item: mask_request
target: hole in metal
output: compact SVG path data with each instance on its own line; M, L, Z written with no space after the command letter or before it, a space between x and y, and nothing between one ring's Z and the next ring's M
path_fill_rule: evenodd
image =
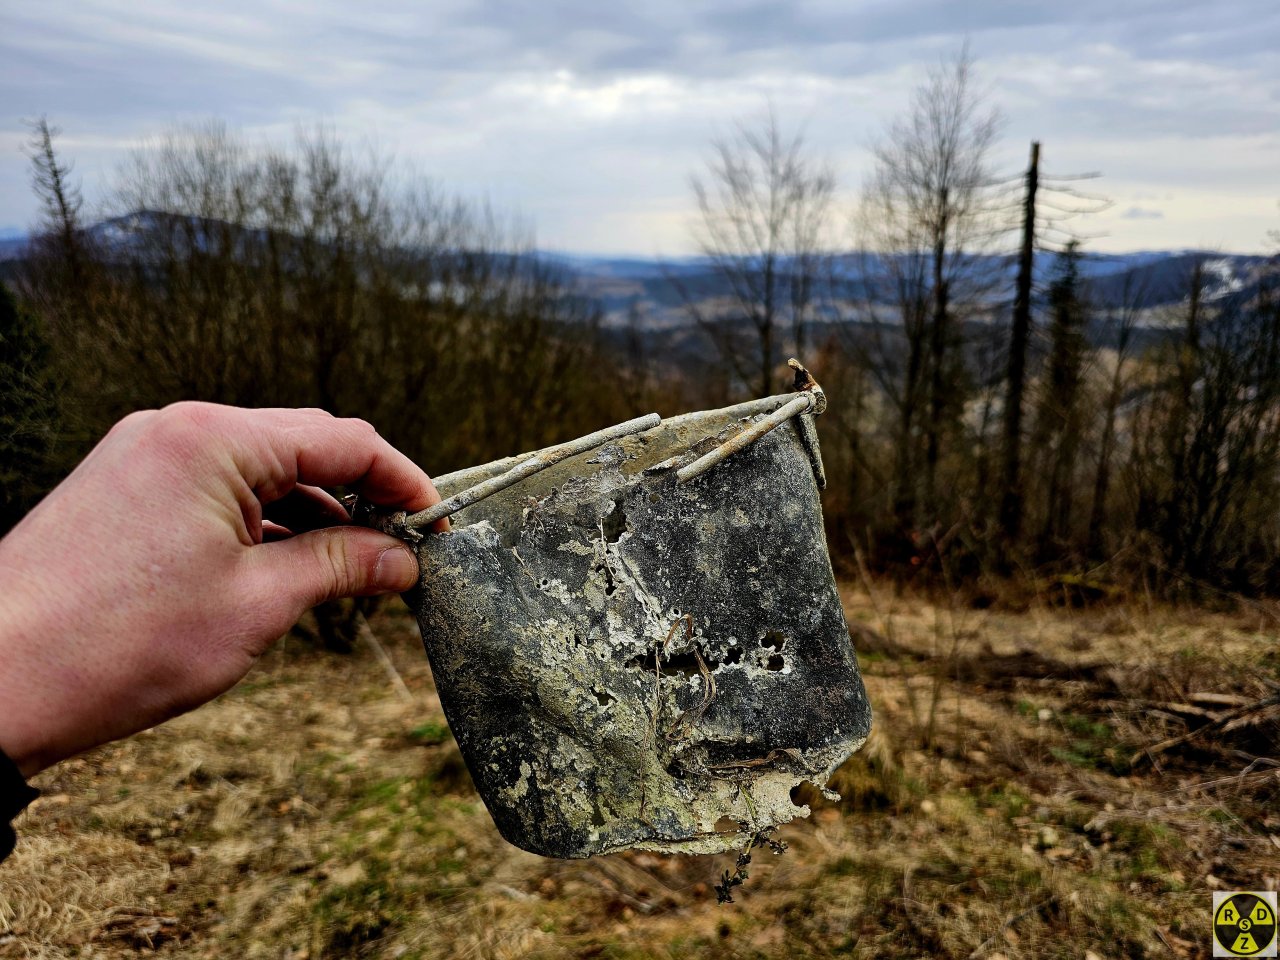
M697 659L694 653L690 652L661 658L661 675L665 677L681 676L686 678L701 675ZM658 668L653 651L645 655L632 658L627 665L634 669L639 669L648 674L653 675Z
M759 642L762 648L780 651L785 647L786 641L785 635L776 630L769 630L761 638Z
M610 513L601 519L601 527L606 543L616 543L627 530L627 520L623 505L622 498L613 501L613 508Z

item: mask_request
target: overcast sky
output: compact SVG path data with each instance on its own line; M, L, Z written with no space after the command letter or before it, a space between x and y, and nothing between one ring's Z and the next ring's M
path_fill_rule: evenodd
M174 124L218 118L255 139L287 141L300 125L326 124L348 142L391 154L447 187L522 213L535 224L539 246L567 251L672 255L689 252L690 176L705 160L709 138L772 103L838 171L846 207L869 168L869 147L929 68L969 39L980 77L1008 119L996 161L1012 174L1025 162L1028 140L1041 139L1047 171L1105 173L1094 187L1115 199L1113 208L1080 229L1106 235L1089 243L1093 250L1200 248L1247 251L1267 248L1267 233L1280 227L1280 8L1276 0L1073 0L819 0L769 3L750 0L492 0L422 0L394 3L276 0L214 2L1 0L0 13L0 232L24 228L34 217L24 156L22 119L45 114L66 132L61 143L93 201L132 146Z

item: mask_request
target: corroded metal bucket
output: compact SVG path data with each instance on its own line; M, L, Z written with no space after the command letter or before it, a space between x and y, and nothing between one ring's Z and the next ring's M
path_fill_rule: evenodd
M811 417L826 404L820 390L797 365L804 391L723 409L687 414L644 429L644 420L616 429L617 439L546 466L547 450L437 479L454 523L451 533L416 533L412 517L374 518L381 526L415 541L423 579L406 598L419 621L444 710L471 773L503 837L521 848L550 857L583 857L630 847L704 854L738 848L760 832L809 811L792 803L790 791L803 780L824 787L827 778L867 737L872 719L826 549L819 496L822 468ZM474 490L523 469L528 477L458 510Z

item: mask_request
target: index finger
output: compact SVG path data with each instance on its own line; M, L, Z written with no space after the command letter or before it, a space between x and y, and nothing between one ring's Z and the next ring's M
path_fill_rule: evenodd
M241 466L246 480L265 501L278 499L299 484L318 486L347 486L375 504L418 511L439 502L441 498L429 475L383 438L369 423L359 419L335 418L312 411L277 409L243 412L254 434L249 446L260 454Z

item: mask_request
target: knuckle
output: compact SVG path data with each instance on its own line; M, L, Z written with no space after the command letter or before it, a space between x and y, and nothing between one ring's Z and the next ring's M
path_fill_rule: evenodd
M108 430L107 436L117 436L134 432L140 429L159 412L153 409L133 411L118 421Z
M353 432L367 436L373 436L378 433L371 423L363 419L357 418L346 418L342 422L349 427Z
M187 403L175 403L158 410L144 425L143 442L156 452L187 454L192 449L195 438L204 430L202 416Z
M147 429L152 441L159 450L187 455L218 432L225 432L226 424L225 408L217 404L194 401L181 401L170 404L156 412L148 422Z
M204 428L210 425L217 419L220 409L219 405L197 401L181 401L170 404L160 410L160 415L165 421L176 426L191 428Z
M327 598L351 595L358 590L360 583L359 571L357 561L345 536L339 531L326 531L319 538L318 548L321 553L321 562L329 571L326 583L322 584L321 594Z

